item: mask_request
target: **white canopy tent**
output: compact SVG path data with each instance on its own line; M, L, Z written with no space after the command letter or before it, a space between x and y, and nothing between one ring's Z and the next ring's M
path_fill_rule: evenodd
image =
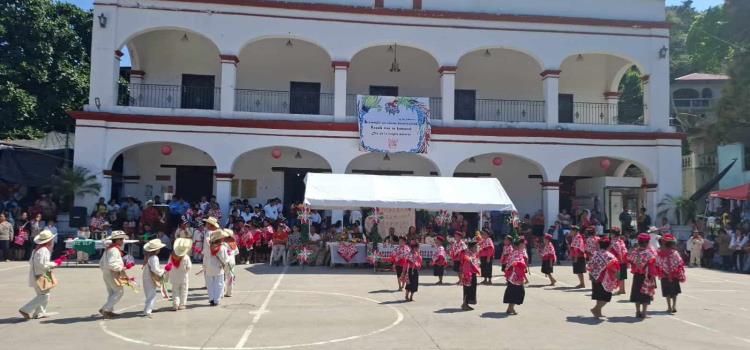
M308 173L305 179L306 187L304 203L311 208L316 209L341 210L362 207L421 209L433 211L444 210L461 212L502 211L514 211L515 206L500 183L497 178L471 178L396 176L348 174Z

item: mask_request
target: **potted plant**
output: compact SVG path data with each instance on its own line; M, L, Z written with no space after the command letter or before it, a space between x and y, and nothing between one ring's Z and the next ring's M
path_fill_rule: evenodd
M673 232L680 240L686 240L691 234L692 228L689 224L695 221L696 217L697 207L696 203L688 197L682 196L675 196L667 195L658 205L658 211L657 215L660 217L667 217L670 222L677 223L671 227Z

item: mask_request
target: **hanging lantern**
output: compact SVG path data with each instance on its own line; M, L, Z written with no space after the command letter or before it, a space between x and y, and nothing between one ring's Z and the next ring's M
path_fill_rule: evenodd
M168 145L165 145L161 147L161 154L162 154L166 156L172 155L171 154L173 150L172 147Z
M605 158L606 159L602 159L599 164L600 166L603 170L607 170L610 166L610 160Z
M281 158L282 154L281 150L277 149L273 149L271 153L271 155L274 159L278 159Z
M494 166L498 166L502 165L503 161L503 158L499 156L497 156L492 159L492 163Z

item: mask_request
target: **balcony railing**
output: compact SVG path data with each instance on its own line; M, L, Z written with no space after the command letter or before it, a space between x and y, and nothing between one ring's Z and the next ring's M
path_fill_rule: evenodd
M330 93L302 92L277 91L269 90L237 89L235 99L235 110L247 112L279 113L300 114L323 115L333 115L334 105L334 95Z
M118 105L144 107L167 108L198 109L218 110L220 106L220 88L216 87L183 86L177 85L143 84L130 83L126 84L120 84L118 90Z
M429 102L430 110L432 119L442 119L442 98L438 97L430 97ZM347 94L346 103L346 116L357 116L357 94Z
M716 154L703 154L697 155L694 153L690 153L690 154L682 156L682 168L716 168L717 163L716 160Z
M617 104L611 103L603 103L573 102L573 118L572 123L583 124L618 125L643 125L643 108L641 105L622 103ZM561 116L561 123L564 117Z
M511 100L489 99L477 99L475 102L475 110L474 112L475 120L482 121L521 122L545 122L545 101L539 101ZM456 110L457 120L459 115L466 113L460 110Z
M696 98L694 99L673 99L673 104L674 102L675 107L679 108L698 109L708 109L714 107L714 99L710 98Z

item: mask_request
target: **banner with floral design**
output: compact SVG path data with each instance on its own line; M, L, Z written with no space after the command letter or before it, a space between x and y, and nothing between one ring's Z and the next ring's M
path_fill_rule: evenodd
M360 149L370 152L393 153L401 152L416 153L427 153L431 131L429 98L415 97L371 96L357 95L357 107L360 137Z

